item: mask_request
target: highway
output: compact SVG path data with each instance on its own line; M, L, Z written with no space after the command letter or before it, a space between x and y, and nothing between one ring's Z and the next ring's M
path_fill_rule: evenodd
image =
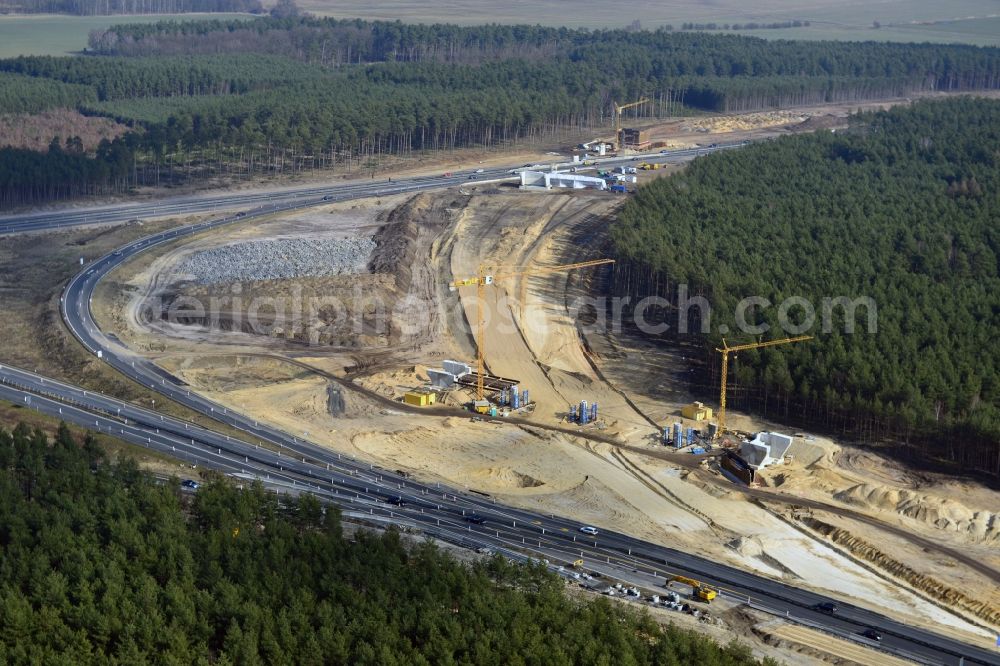
M1000 655L919 630L867 610L837 602L841 609L833 616L814 610L812 606L829 598L763 578L700 557L605 530L593 538L580 533L576 522L496 504L491 497L417 482L401 474L381 469L289 436L241 440L119 400L9 366L0 366L0 398L174 457L194 465L214 469L238 479L261 481L267 488L289 493L310 492L341 507L346 515L377 523L401 525L465 547L484 547L522 560L531 557L550 560L553 567L582 557L590 570L652 590L663 587L664 576L682 574L720 587L723 598L750 603L756 608L872 646L859 632L872 626L884 634L880 648L924 664L958 664L962 656L966 663L998 664ZM482 525L465 520L471 514L484 519ZM396 498L403 498L402 507L391 503ZM224 412L223 417L239 418Z
M290 209L367 196L466 184L469 175L447 177L323 189L261 208L246 208L243 217L234 215L154 234L122 247L88 265L67 284L60 301L64 322L88 350L127 376L181 404L245 432L241 440L17 368L0 365L0 397L240 479L257 479L278 492L311 492L342 507L347 516L367 516L371 522L400 524L459 545L490 548L520 559L530 556L566 563L582 557L589 568L650 589L661 588L665 574L683 574L722 588L722 596L875 647L859 634L871 626L885 636L878 648L921 664L1000 664L1000 652L966 644L835 599L841 610L833 616L812 609L829 598L668 547L605 530L593 538L580 533L576 522L496 504L494 498L436 485L429 485L340 455L232 411L193 392L182 381L119 344L96 327L89 304L96 284L114 267L145 250L210 228ZM40 219L19 224L17 231L78 225L73 211L65 217L48 213L42 228ZM477 174L480 180L508 176L507 168ZM124 211L111 209L102 223L114 222ZM485 519L481 525L464 520L472 512ZM387 501L400 496L406 504L397 506ZM614 166L612 159L600 166Z
M9 233L50 230L74 226L119 224L137 220L239 210L246 212L279 210L338 201L466 185L514 178L511 166L477 170L456 171L447 176L419 176L389 180L358 180L334 185L281 188L254 192L193 195L159 199L152 201L76 208L47 212L0 216L0 233ZM740 147L742 143L720 143L713 147L687 149L638 156L597 158L595 167L575 166L582 171L609 168L641 160L663 164L686 161L715 151ZM547 169L557 166L562 170L570 169L571 163L562 162L537 166Z

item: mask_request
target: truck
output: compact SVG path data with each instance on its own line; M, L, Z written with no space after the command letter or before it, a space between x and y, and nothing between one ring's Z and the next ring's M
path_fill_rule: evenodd
M614 193L623 193L621 194L627 193L627 189L624 185L620 184L615 184L610 186L610 191Z
M636 174L637 172L636 167L626 166L619 166L616 170L618 173L623 175L630 174Z
M680 575L676 575L667 579L664 586L669 588L670 582L678 582L692 587L692 598L710 603L717 596L718 591L696 580Z
M658 163L643 163L639 165L639 169L646 170L657 170L662 166Z

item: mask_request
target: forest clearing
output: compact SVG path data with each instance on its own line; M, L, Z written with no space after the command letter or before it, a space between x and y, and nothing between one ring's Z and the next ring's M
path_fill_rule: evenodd
M684 377L693 357L676 347L656 347L627 331L580 334L566 305L601 288L600 278L580 273L517 278L497 283L488 293L489 320L484 347L490 374L515 378L531 391L533 410L514 423L476 421L459 410L473 395L459 388L422 414L394 407L406 392L426 385L429 371L445 359L474 360L474 304L464 292L449 292L448 283L477 272L479 264L556 265L595 257L599 238L621 203L598 193L531 194L480 186L452 192L331 205L200 238L126 266L99 290L98 321L132 349L149 356L213 400L362 460L492 496L505 503L574 517L582 522L683 546L778 579L788 580L981 643L987 641L1000 599L991 593L963 602L957 590L996 590L988 576L957 563L948 553L966 551L996 571L999 567L989 513L999 498L995 491L946 477L914 476L900 463L812 433L795 436L793 461L762 474L764 501L754 501L708 463L667 451L658 441L659 426L678 419L681 408L694 398ZM179 270L191 255L221 247L295 236L314 237L376 238L378 247L355 276L271 280L239 286L240 304L232 300L236 286L220 283L213 295L230 298L216 327L179 323L142 313L149 302L210 295ZM322 291L366 324L358 333L333 313L310 312L265 334L232 322L247 322L253 297L292 298L295 285L307 296ZM583 399L600 404L599 421L578 436L566 431L568 406ZM391 310L385 329L375 329L369 300L357 296L356 283L392 303L411 303ZM735 411L731 427L746 432L789 429ZM821 505L804 514L794 506L795 496ZM891 558L864 545L894 543ZM927 540L921 547L907 541L906 533ZM839 572L831 589L830 566Z

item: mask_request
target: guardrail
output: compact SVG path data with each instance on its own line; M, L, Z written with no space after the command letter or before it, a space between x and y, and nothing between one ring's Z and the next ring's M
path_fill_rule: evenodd
M849 641L863 644L867 647L912 661L927 666L939 666L940 662L929 660L923 657L901 649L886 646L878 642L835 627L826 626L798 616L792 615L787 611L783 614L762 604L755 602L751 599L746 599L741 602L750 608L770 614L795 624L806 627Z

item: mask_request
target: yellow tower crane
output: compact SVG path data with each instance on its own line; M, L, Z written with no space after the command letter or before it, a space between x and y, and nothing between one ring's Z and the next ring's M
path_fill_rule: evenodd
M485 365L485 324L483 310L483 305L485 297L485 287L493 284L498 280L514 277L562 272L578 269L613 263L613 259L600 259L588 261L547 267L489 266L480 265L479 274L475 277L455 281L449 287L453 291L460 287L473 286L477 287L476 302L476 319L477 369L476 402L474 406L477 410L485 406L485 389L484 385ZM491 268L512 271L494 275L487 272Z
M616 148L620 155L624 148L624 143L622 131L621 120L622 112L627 109L639 106L650 101L648 98L643 98L637 101L623 105L619 105L615 102L612 102L615 112L615 133L617 144Z
M721 372L720 405L718 416L716 437L721 436L725 428L726 418L726 400L729 354L741 351L794 343L809 340L813 336L801 336L797 337L738 345L730 347L723 338L722 348L716 348L721 354Z

